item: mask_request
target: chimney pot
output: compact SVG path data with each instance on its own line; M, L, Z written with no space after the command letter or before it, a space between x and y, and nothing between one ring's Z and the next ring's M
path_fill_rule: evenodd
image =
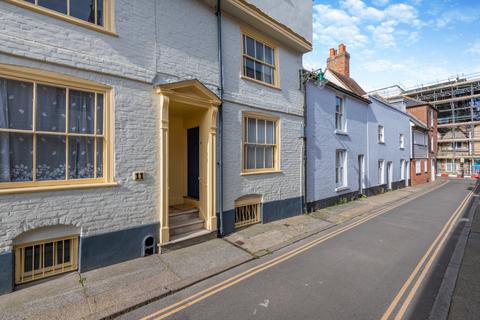
M346 45L342 43L338 46L338 52L333 48L330 49L330 55L327 61L327 68L334 71L339 73L347 77L350 77L350 56L346 49Z

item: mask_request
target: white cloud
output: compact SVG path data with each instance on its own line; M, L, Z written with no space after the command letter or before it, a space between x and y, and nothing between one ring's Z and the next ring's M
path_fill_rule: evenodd
M461 22L466 23L472 22L478 19L478 12L472 11L474 12L469 12L466 10L449 10L451 11L446 11L441 14L435 19L430 23L437 28L442 28L447 27L457 22Z
M435 65L417 61L413 59L409 59L403 62L394 62L388 59L378 59L376 60L369 60L364 62L359 65L359 69L363 71L362 76L357 79L360 83L364 84L368 90L372 90L389 85L386 81L389 81L389 75L394 73L398 79L402 79L402 83L389 83L392 84L399 84L406 88L407 88L445 79L452 72L445 68ZM364 75L364 79L360 78Z
M392 20L388 20L390 21L385 21L376 26L371 25L366 28L372 33L373 39L379 47L387 48L391 48L396 46L395 37L394 38L395 27L397 23Z
M478 40L474 43L469 44L470 46L467 50L467 52L471 54L480 56L480 40Z
M340 2L342 8L352 14L360 18L367 20L382 20L385 16L385 12L376 8L367 6L363 1L359 0L344 0Z
M339 42L343 42L347 43L351 46L357 46L368 41L368 37L362 34L358 26L359 20L357 17L350 16L344 11L339 9L335 9L328 5L319 4L314 7L313 30L314 31L313 35L314 41L318 41L322 44L329 46L337 45Z
M330 5L320 4L314 5L313 29L314 33L314 41L319 41L322 45L333 46L341 42L345 43L350 47L362 47L370 41L375 45L381 48L392 48L396 47L397 38L413 42L419 35L413 34L409 39L403 35L412 33L403 31L403 29L420 28L424 25L418 18L417 10L409 4L403 3L388 4L389 0L381 0L376 2L387 7L381 9L369 6L363 0L340 0L340 8L335 8Z
M388 4L389 2L389 0L373 0L373 4L377 5L378 6L384 6Z
M394 63L386 59L380 59L376 60L373 60L363 63L360 68L370 72L377 73L389 71L406 71L408 70L408 66L404 64L396 63Z
M388 6L385 10L385 15L390 18L393 19L407 23L416 19L417 17L417 10L413 7L409 5L402 3L397 3L399 4L395 4Z

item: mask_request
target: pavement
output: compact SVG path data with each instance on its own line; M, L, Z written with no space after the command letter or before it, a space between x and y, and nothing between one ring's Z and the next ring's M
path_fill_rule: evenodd
M353 220L362 223L354 223L352 228L332 227L262 257L248 262L162 299L125 314L119 318L125 320L141 319L156 313L163 319L232 319L380 319L395 298L427 252L436 252L430 250L440 235L444 234L445 226L453 226L451 217L456 216L457 208L475 184L464 180L452 180L434 191L424 194L416 193L409 202L391 198L390 203L398 203L377 215L372 215L372 219ZM427 319L432 306L418 300L426 298L417 292L422 292L425 281L415 276L415 284L402 296L389 319L402 312L400 306L404 303L408 303L400 319ZM245 240L257 237L243 229ZM418 270L429 275L428 262ZM435 292L427 300L432 303Z
M440 179L436 182L389 192L384 194L321 210L309 215L298 216L266 224L258 224L241 230L223 239L216 239L163 254L137 259L84 273L71 273L29 286L23 287L13 293L0 296L0 320L23 319L98 319L117 316L195 286L205 280L212 279L237 267L253 263L261 257L271 255L325 231L354 219L371 214L398 202L413 199L436 188L444 189L445 180Z
M456 281L456 283L451 302L448 318L450 320L478 320L480 317L480 208L477 207L471 224L467 226L467 240L464 249L464 254L460 264L459 272Z

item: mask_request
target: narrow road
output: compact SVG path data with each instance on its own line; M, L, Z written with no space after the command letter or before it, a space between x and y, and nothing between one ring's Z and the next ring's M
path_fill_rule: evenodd
M470 182L452 180L438 189L382 214L358 221L346 227L340 227L296 244L273 254L200 283L157 302L152 303L123 316L122 319L320 319L425 319L428 315L428 307L433 301L435 293L428 281L439 263L445 244L467 205L467 200L473 197L471 190L474 185Z

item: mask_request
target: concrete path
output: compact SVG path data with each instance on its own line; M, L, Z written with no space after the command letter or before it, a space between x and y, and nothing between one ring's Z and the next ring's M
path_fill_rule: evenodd
M459 206L473 187L473 183L454 180L432 192L400 205L377 216L355 219L351 223L326 230L267 256L252 261L125 315L121 319L140 319L150 314L173 319L380 319L411 275L427 252L437 252L437 247L431 247L439 235L445 226L453 228L454 224L447 224L453 215L456 219ZM401 305L406 302L406 309L402 319L425 319L428 315L429 308L419 308L425 295L414 295L410 304L408 293L423 291L421 276L425 271L428 279L428 264L424 264L415 275L414 282L400 298L387 319L392 319L400 310ZM434 258L433 254L427 261Z

